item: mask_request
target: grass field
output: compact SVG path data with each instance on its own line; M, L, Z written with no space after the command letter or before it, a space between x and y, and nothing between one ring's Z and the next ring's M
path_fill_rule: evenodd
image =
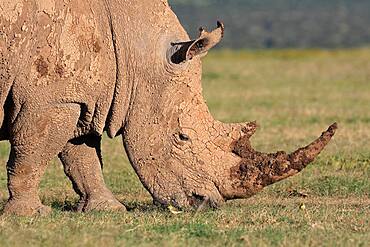
M370 240L370 49L328 51L314 50L257 51L245 52L220 51L211 53L204 61L204 94L211 111L216 118L226 122L257 120L261 127L252 140L256 148L262 151L286 150L291 151L309 142L336 120L339 124L339 130L333 141L314 163L300 174L270 187L251 199L229 202L220 209L196 213L186 212L175 215L168 211L154 207L148 194L141 185L125 157L120 138L113 140L104 138L103 149L106 182L118 198L132 210L126 213L100 213L80 214L69 211L77 199L57 160L51 164L41 184L40 194L44 203L53 207L53 215L41 218L0 217L0 246L154 246L198 246L202 245L223 246L369 246ZM5 164L9 150L8 143L0 144L0 160L4 164L0 171L0 208L7 198Z

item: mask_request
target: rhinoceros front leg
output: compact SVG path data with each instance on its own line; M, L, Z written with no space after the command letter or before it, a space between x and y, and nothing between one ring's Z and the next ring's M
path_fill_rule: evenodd
M70 106L66 107L57 107L42 109L42 107L36 109L24 106L11 126L10 134L11 150L10 156L7 164L8 182L9 198L4 208L4 213L13 214L24 216L29 216L37 214L46 214L51 211L50 207L44 206L41 201L38 195L38 188L40 181L49 161L56 156L72 136L79 116L79 107Z
M38 186L42 176L47 166L47 161L38 159L40 157L30 156L22 156L23 148L18 146L12 146L9 160L7 164L8 182L9 198L4 208L4 214L13 214L21 216L30 216L38 214L43 215L47 214L51 212L51 208L42 204L38 195ZM36 163L35 160L39 160Z
M125 210L125 206L119 202L105 185L102 173L102 164L100 152L101 137L90 135L71 140L59 155L59 157L64 166L64 170L66 174L72 182L73 188L80 197L80 200L76 209L80 212L86 212L94 210L101 211L110 211Z

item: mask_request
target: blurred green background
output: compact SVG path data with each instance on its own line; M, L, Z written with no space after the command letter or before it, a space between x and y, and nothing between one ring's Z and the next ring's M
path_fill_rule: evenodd
M216 20L222 20L226 26L226 34L223 42L220 47L235 48L307 48L318 47L331 48L360 46L370 43L370 0L364 0L169 0L170 4L189 33L194 37L197 33L199 26L212 27L216 24Z

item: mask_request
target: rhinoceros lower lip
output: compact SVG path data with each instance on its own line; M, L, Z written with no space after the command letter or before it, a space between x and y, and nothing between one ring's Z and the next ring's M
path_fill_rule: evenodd
M200 195L196 193L193 192L191 196L188 197L188 201L190 206L198 211L199 210L201 210L205 208L217 208L221 205L220 204L219 200L216 199L218 198L214 198L213 199L212 195ZM216 197L220 198L223 198L218 188L215 183L215 188L218 194L218 196Z

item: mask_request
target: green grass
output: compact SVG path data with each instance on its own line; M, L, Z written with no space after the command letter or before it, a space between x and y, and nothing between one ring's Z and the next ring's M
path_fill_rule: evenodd
M241 52L221 51L210 53L204 62L204 94L211 111L215 117L225 122L257 120L261 126L252 140L255 147L262 151L272 151L278 149L290 151L309 142L336 120L340 127L332 143L314 163L300 174L269 187L251 199L228 202L222 209L195 213L189 212L175 215L151 205L151 198L142 186L126 159L120 138L114 140L104 139L103 148L106 182L119 199L132 209L127 213L100 213L80 214L69 211L77 199L58 161L54 161L47 170L41 185L40 193L43 201L54 208L51 216L39 218L0 217L0 246L154 246L197 246L201 245L224 246L368 246L370 240L370 48L353 50L335 50L331 51L311 50L259 51ZM0 159L4 165L0 172L0 199L2 206L7 198L5 164L9 150L8 143L0 144Z

